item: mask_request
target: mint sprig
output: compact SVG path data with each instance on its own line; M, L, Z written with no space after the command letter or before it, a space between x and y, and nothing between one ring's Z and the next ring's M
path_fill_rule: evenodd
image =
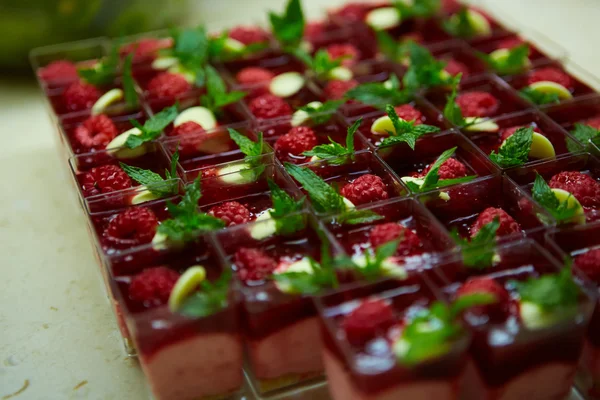
M292 52L295 56L301 60L315 76L316 78L325 80L329 78L329 73L334 69L341 66L344 56L332 59L326 49L320 49L315 53L314 57L302 49L300 48L295 48Z
M396 1L392 4L398 9L403 20L411 18L429 18L434 16L440 11L441 7L441 0L414 0L410 3L402 1Z
M355 133L362 122L362 118L360 118L352 124L347 130L346 143L346 147L336 142L330 137L329 138L330 144L319 145L315 146L312 150L304 152L303 155L311 157L315 156L320 159L326 159L334 157L340 160L340 164L344 162L343 158L354 154L355 147L354 140Z
M386 104L398 105L410 102L414 98L414 93L410 90L400 89L400 82L396 75L392 74L388 80L384 82L365 83L357 86L349 90L345 96L348 99L353 99L361 103L378 108L384 108Z
M403 84L406 89L410 91L415 91L428 88L437 87L450 84L453 78L448 75L444 70L446 63L435 59L428 49L413 42L414 41L410 41L405 44L410 61L410 65L403 78Z
M173 47L163 52L178 59L180 66L196 76L196 86L203 86L204 82L204 74L203 67L208 62L210 45L210 41L204 26L200 26L193 28L172 30L171 35L174 41Z
M452 237L457 245L460 246L464 265L468 267L479 269L484 269L492 265L495 254L494 249L497 239L496 233L500 226L500 221L497 216L493 221L482 226L475 236L469 241L461 236L456 229L450 232Z
M229 269L225 269L217 280L213 283L205 280L200 283L200 288L186 299L178 312L188 317L195 318L201 318L212 315L222 310L228 306L228 297L230 284L232 277L232 271Z
M497 152L494 151L489 155L490 159L502 168L506 168L520 166L529 161L529 153L531 148L533 137L533 128L529 127L518 128L516 132L505 140L500 147Z
M456 146L443 152L430 167L430 169L423 179L423 183L420 185L412 181L405 182L406 185L413 191L418 193L437 188L445 187L457 184L469 182L478 177L475 175L452 179L446 179L440 180L439 171L440 167L449 159L453 156L457 148Z
M383 216L371 210L349 210L335 217L335 221L339 224L346 225L355 225L371 223L380 220L384 218Z
M298 110L302 110L308 114L308 118L314 126L318 126L326 123L335 115L335 111L343 104L344 104L344 100L332 100L324 102L320 105L311 105L310 103L304 106L298 108Z
M476 29L472 25L469 16L467 7L462 7L458 12L449 18L444 21L442 25L445 31L449 34L456 37L464 38L468 39L473 37L476 33Z
M521 89L519 93L521 97L537 105L544 105L548 104L559 103L561 100L559 95L555 93L550 93L539 91L528 86L522 89Z
M150 192L160 197L165 197L171 195L176 194L178 190L178 186L177 182L167 182L177 178L177 165L179 158L179 153L175 152L171 160L170 170L165 169L165 179L160 175L150 170L128 165L120 162L120 167L124 170L129 177L142 185L146 186Z
M350 267L354 271L361 275L364 279L371 281L376 280L386 275L387 272L384 266L384 262L395 254L403 238L401 237L378 246L374 249L366 249L363 253L365 265L359 265L354 262L352 258L343 259L338 259L337 263L344 268Z
M126 57L123 68L123 77L122 75L123 88L125 100L128 106L133 107L137 106L139 102L136 89L136 83L133 77L132 70L133 54L131 53Z
M397 41L390 35L386 31L379 30L375 32L378 45L378 49L390 60L394 62L401 62L408 59L409 53L408 46L408 42L401 42Z
M413 151L417 141L422 136L440 131L439 127L423 124L416 125L414 121L406 121L399 118L394 108L390 103L385 108L387 114L392 122L395 132L388 131L389 136L383 140L381 145L384 146L401 143L406 143Z
M543 207L559 222L563 222L568 221L576 216L579 210L578 207L569 207L569 198L561 202L552 191L550 187L540 174L536 174L536 176L532 190L532 198Z
M462 111L456 101L458 94L458 88L463 74L459 74L452 78L451 83L452 88L451 92L447 97L446 103L443 112L445 118L452 123L457 126L463 127L468 125L462 113Z
M312 204L319 213L329 213L331 212L340 213L346 210L344 199L333 187L328 184L311 170L289 163L284 163L286 171L302 185L305 191L309 194Z
M241 91L227 91L227 88L224 82L215 68L207 64L204 69L205 75L206 94L202 96L200 100L202 105L217 114L223 107L236 102L245 97L248 93Z
M119 51L120 43L115 43L112 48L109 54L96 64L89 68L81 68L77 70L79 76L88 83L96 86L107 85L111 84L114 80L117 74L120 59L119 56Z
M484 61L490 69L501 75L511 75L520 73L527 69L529 62L530 47L527 43L508 49L508 54L506 58L496 59L485 53L481 52L476 53L477 57Z
M292 49L297 48L303 38L305 23L305 19L300 0L289 0L283 14L278 14L274 12L269 12L269 20L271 25L271 29L275 38L284 49Z
M537 305L546 311L552 312L560 309L571 308L577 305L580 293L579 287L575 282L570 268L563 268L560 272L553 274L549 274L538 277L532 277L525 281L511 281L517 288L521 301L525 301L533 303Z
M163 110L150 118L142 125L137 120L130 120L131 124L142 132L140 135L129 135L125 144L126 147L133 149L138 147L147 142L157 139L165 128L172 122L174 121L178 114L178 109L176 105L163 109Z
M570 133L581 143L587 148L589 148L590 144L595 142L600 136L600 131L591 126L581 123L576 123ZM567 141L567 146L570 152L576 152L580 150L579 146L573 145L572 141Z
M255 142L249 138L240 133L234 129L228 127L228 130L230 137L236 144L240 149L241 152L246 155L247 159L253 159L263 154L264 146L263 133L261 132L258 133L258 140Z
M306 220L302 214L294 214L302 210L304 203L304 197L296 201L284 190L279 187L272 179L266 179L271 193L272 206L272 210L269 212L271 217L275 220L276 226L276 232L280 235L290 235L304 229L306 226Z

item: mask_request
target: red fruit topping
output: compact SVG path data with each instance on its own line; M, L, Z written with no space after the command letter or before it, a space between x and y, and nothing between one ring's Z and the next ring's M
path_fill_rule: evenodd
M382 300L370 300L365 301L346 316L342 323L348 342L355 346L362 346L378 335L382 334L394 324L395 320L393 309L389 304Z
M483 117L490 116L496 112L498 108L498 100L492 95L486 92L467 92L459 95L456 100L464 116L471 117Z
M462 74L462 78L465 78L469 76L470 72L470 71L466 64L460 62L452 58L448 60L447 59L447 64L445 68L444 69L447 73L453 76L455 76L459 74L459 73Z
M557 68L551 67L547 67L545 68L541 68L531 73L528 79L528 84L532 84L536 82L545 81L549 81L557 83L567 88L572 87L573 82L569 75Z
M359 205L373 202L388 199L389 195L387 191L386 186L382 179L378 176L370 174L365 174L356 179L351 183L349 183L342 187L341 194L354 204Z
M565 171L553 176L548 183L551 188L561 189L570 193L580 202L582 206L595 208L600 207L600 183L590 176L580 172L570 171Z
M217 177L218 173L216 168L208 168L201 171L201 175L202 179L209 179Z
M101 92L94 86L81 82L77 82L70 85L63 94L63 100L67 111L81 111L90 109L101 96Z
M325 26L323 22L322 22L316 21L318 22L310 22L306 24L304 31L304 35L307 39L312 40L316 39L319 36L324 33L325 30Z
M349 90L359 85L357 81L352 79L347 81L339 80L332 80L327 83L324 89L324 93L326 98L332 100L337 100L342 99Z
M86 150L104 148L117 136L118 131L112 120L107 116L103 114L89 117L81 125L77 126L73 134L74 140Z
M397 112L398 117L406 121L415 121L415 125L420 125L422 122L423 114L418 110L409 104L398 106L393 108Z
M326 49L328 53L330 58L333 60L341 58L341 64L347 67L351 66L357 63L360 58L360 52L354 45L350 44L330 44Z
M334 12L333 14L349 21L359 21L364 19L369 9L367 5L362 3L350 2L345 5Z
M115 165L106 165L94 168L84 174L81 181L82 188L85 197L87 197L103 193L108 193L129 188L132 186L132 182L128 175L119 167Z
M229 37L238 41L246 45L265 42L269 40L269 35L266 31L261 28L254 26L238 26L229 31Z
M173 128L168 136L179 136L179 148L181 153L187 154L196 153L200 145L206 137L202 134L206 132L198 123L192 121L188 121Z
M272 80L275 76L275 74L268 70L264 68L256 67L247 67L239 71L236 76L236 80L241 84L248 85L260 83L266 83Z
M120 247L130 247L137 246L151 242L155 234L158 224L158 220L155 214L150 209L141 207L127 209L114 217L109 223L103 234L103 235L112 245Z
M275 260L267 255L262 251L258 249L248 248L241 248L234 254L234 261L237 268L237 272L239 279L246 283L250 281L262 281L272 274L277 266L277 264Z
M581 255L576 258L574 264L576 268L577 268L593 281L597 284L600 284L600 249L593 249Z
M544 133L536 126L528 125L521 125L519 126L515 126L507 128L505 128L502 132L501 136L501 140L502 142L515 133L518 129L526 127L530 127L533 128L534 132L536 132L542 134Z
M278 138L274 146L275 151L278 157L282 159L287 159L291 155L300 156L303 152L311 150L318 144L316 136L314 132L311 128L301 126L292 128L288 133Z
M491 318L496 320L505 318L508 312L510 303L510 295L506 289L492 278L483 277L471 278L460 287L456 294L457 298L462 296L476 294L492 294L498 302L484 306L477 306L472 308L471 311L478 314L486 314Z
M267 119L285 116L292 114L292 109L289 104L284 101L283 99L271 94L263 94L251 100L248 106L253 115L262 119Z
M142 303L147 306L159 306L167 303L172 290L180 276L177 272L165 267L152 267L144 270L133 278L129 287L129 297L133 300Z
M499 208L489 207L480 213L477 219L470 228L471 237L475 237L482 227L493 221L495 219L499 217L500 225L496 233L497 237L509 235L521 231L520 225L507 213L503 209Z
M442 9L445 13L449 14L453 14L459 11L463 7L462 3L456 0L442 0L441 5L442 5Z
M582 123L591 127L597 130L600 130L600 117L596 117L592 118L582 122Z
M237 225L249 222L251 219L250 211L243 205L234 201L226 202L220 205L211 208L208 213L212 215L217 218L219 218L225 222L227 226Z
M74 81L79 79L76 66L73 62L62 60L58 60L60 61L55 61L40 69L38 72L39 77L44 81L48 83L57 82Z
M448 160L443 163L439 169L438 174L441 180L448 179L454 179L463 177L467 176L467 169L465 165L459 161L453 158L449 158ZM431 164L422 172L421 176L425 176L431 169Z
M498 43L497 49L511 49L525 43L521 38L517 37L511 37L513 38L508 38L503 40Z
M422 252L422 242L416 233L400 224L391 222L377 225L370 231L369 238L372 247L376 247L397 239L401 237L402 239L398 246L397 251L394 255L401 256L409 256L423 253Z
M122 46L119 52L122 57L125 57L130 54L133 54L133 62L140 62L152 59L156 56L158 51L166 47L167 42L163 40L147 38L148 39L141 39L135 42L130 43Z
M167 72L164 72L159 74L150 81L147 86L148 98L152 99L169 98L175 99L175 98L184 94L192 88L191 84L180 74L176 74Z

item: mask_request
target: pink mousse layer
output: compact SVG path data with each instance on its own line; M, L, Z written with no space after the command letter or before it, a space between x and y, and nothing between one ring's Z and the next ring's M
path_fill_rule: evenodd
M574 381L576 370L576 365L555 362L532 368L514 378L500 387L487 387L476 368L475 363L470 363L467 374L467 379L465 387L465 400L564 400L569 394Z
M581 391L592 399L600 399L600 347L595 346L586 340L583 351L580 366L581 373L579 374L578 385Z
M142 367L151 386L153 392L157 400L198 400L205 397L223 395L238 391L241 387L243 382L242 363L243 359L242 341L238 335L222 333L214 333L195 336L185 340L174 343L162 348L150 357L141 354L140 358Z
M259 380L273 379L293 374L305 374L319 372L323 370L321 355L322 342L317 317L311 317L285 327L259 340L248 340L247 346L251 365L254 376Z
M434 400L454 400L459 398L459 392L456 382L452 381L430 380L424 380L413 383L406 383L372 394L365 393L358 390L354 385L350 376L347 372L343 364L328 350L324 348L323 357L331 395L334 400Z

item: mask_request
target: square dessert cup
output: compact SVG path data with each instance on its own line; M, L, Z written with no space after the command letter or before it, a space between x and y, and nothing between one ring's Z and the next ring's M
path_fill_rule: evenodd
M499 116L529 109L531 106L524 100L501 79L494 75L486 74L461 81L458 95L473 92L483 92L491 94L498 102L498 106L490 110L486 115L479 115L479 117L493 118ZM432 103L442 113L447 100L448 90L434 89L429 91L425 95L426 99ZM469 115L465 115L465 117L474 117Z
M411 319L434 302L446 302L439 292L430 285L424 273L414 282L401 286L391 281L381 282L367 286L363 285L318 297L314 300L319 311L323 340L323 358L329 384L330 393L333 400L375 400L398 399L425 400L423 399L456 400L461 399L468 362L469 334L466 329L449 344L445 353L409 365L399 360L395 353L395 341L401 333L401 324L405 318ZM378 330L376 335L363 344L349 340L345 327L346 318L364 301L383 301L391 306L393 314L392 326Z
M503 210L519 225L520 231L505 234L497 238L498 242L506 242L525 237L529 237L542 241L547 227L554 224L552 217L541 207L536 204L525 191L509 179L496 175L476 182L468 183L446 189L442 189L417 196L417 200L424 204L428 209L445 227L449 231L454 231L461 237L468 240L471 236L472 227L476 222L481 214L486 215L492 211L488 209ZM484 214L485 209L489 211Z
M492 175L496 175L500 172L490 160L469 140L459 133L452 131L450 132L424 136L417 143L414 150L404 143L390 146L381 147L376 151L379 156L401 180L406 177L412 177L417 175L424 176L426 170L446 150L456 147L456 151L452 157L466 167L466 176L477 176L473 181L484 179Z
M285 284L274 281L268 273L258 280L241 281L242 307L242 320L248 365L246 371L255 391L262 395L273 395L299 386L311 384L321 379L324 371L321 359L321 338L319 333L318 320L311 296L289 290ZM340 252L321 232L323 228L310 213L300 213L295 215L305 221L305 228L288 235L273 234L256 240L255 232L262 231L268 223L263 221L237 226L217 233L216 237L225 255L225 259L232 267L238 278L243 279L242 271L249 271L249 265L240 264L237 254L246 248L263 253L252 258L259 263L259 257L270 257L278 266L274 273L284 267L307 262L307 256L320 263L323 246L332 257Z
M435 270L444 283L443 290L448 297L455 298L462 285L471 279L493 279L499 286L499 290L506 290L508 295L507 302L502 308L474 308L464 313L464 320L472 334L469 371L466 380L465 400L522 399L563 399L569 395L582 351L586 328L593 311L593 305L587 283L575 278L581 289L577 304L570 313L559 318L540 321L541 317L526 314L522 307L526 300L520 299L515 283L558 273L562 267L541 245L529 239L496 247L494 265L482 268L465 267L460 256L452 256Z
M453 40L446 42L435 44L430 47L430 51L435 58L439 60L447 63L446 69L450 74L455 75L462 72L462 80L488 72L488 68L485 63L476 56L476 54L470 46L461 40Z
M303 167L311 170L328 184L336 188L341 190L346 184L350 184L360 177L366 174L370 174L381 178L385 186L385 190L387 194L387 198L369 204L379 203L379 201L404 197L408 196L408 190L403 183L396 178L394 173L389 168L377 155L365 150L354 154L353 156L347 158L343 163L339 163L339 159L320 160L306 164ZM311 203L310 208L319 216L325 216L332 213L322 213L316 210ZM308 194L295 179L294 182L301 191ZM354 204L360 209L367 204Z
M117 315L124 315L125 330L135 347L142 368L156 399L237 399L243 384L243 348L241 328L239 324L240 307L237 282L232 279L225 297L226 304L222 308L193 316L183 314L170 308L163 297L145 301L133 289L132 282L143 279L141 274L161 268L160 275L165 279L171 279L193 267L202 266L206 273L206 281L213 283L230 270L223 262L216 244L208 237L200 237L198 242L176 252L166 252L151 259L132 253L111 260L111 287L114 294L114 304ZM125 271L120 268L122 261L129 266Z
M526 167L511 169L506 171L506 175L530 195L537 173L548 183L556 175L562 172L579 172L592 178L600 189L600 160L587 153L581 153L579 154L569 155L552 160L536 163ZM586 222L591 223L600 220L600 206L598 206L599 199L595 197L598 190L587 186L587 183L574 183L575 186L586 186L580 188L588 191L583 194L575 193L575 197L581 200ZM575 223L578 221L566 221L566 223ZM572 178L565 181L567 185Z
M600 246L600 225L594 224L592 225L576 226L569 228L556 229L547 233L547 247L560 259L568 259L575 260L591 251L596 251ZM595 399L599 398L600 393L600 301L599 300L589 325L585 341L584 349L580 363L580 369L576 381L577 387L586 398ZM597 299L600 299L600 284L596 275L593 280L588 273L587 277L591 279L597 293ZM574 272L582 274L586 273L578 265L577 260L573 264Z
M464 134L487 155L493 152L497 152L505 139L504 135L510 136L509 133L519 127L532 127L534 131L543 135L551 143L554 153L546 152L547 157L536 159L530 158L526 165L545 159L550 159L570 153L583 151L583 148L574 140L572 136L557 124L542 113L536 110L532 109L527 111L507 115L496 118L491 121L497 126L496 131L483 131L487 122L481 124L477 124L461 129Z
M306 26L304 40L310 44L310 50L313 55L320 49L326 49L330 46L341 45L350 45L359 51L355 61L362 61L372 59L376 53L370 43L358 40L357 32L349 26L339 27L331 23L317 22L313 23L309 22Z

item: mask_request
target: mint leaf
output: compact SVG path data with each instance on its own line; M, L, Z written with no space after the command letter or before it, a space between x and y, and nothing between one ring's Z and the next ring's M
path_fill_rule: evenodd
M414 96L413 91L405 89L400 90L400 83L396 75L391 74L389 81L384 82L364 83L349 90L346 94L346 98L356 100L364 104L373 106L377 108L383 108L387 104L397 105L401 104L405 104L411 101Z
M122 80L125 100L128 106L133 107L138 106L138 98L136 88L136 83L133 77L132 70L132 65L133 55L131 52L126 58L124 63Z
M109 55L105 57L100 61L91 67L89 68L81 68L77 71L79 76L86 82L95 86L109 85L113 82L117 74L119 62L119 51L120 43L115 43L112 48Z
M537 174L532 190L532 198L543 207L559 222L564 222L569 220L576 216L579 211L578 206L569 207L569 198L562 202L560 202L550 187L546 182L541 175Z
M371 223L380 220L384 218L383 216L371 210L349 210L335 217L335 221L340 224L345 225L354 225Z
M394 38L384 31L380 30L375 31L376 36L379 50L390 60L394 62L401 62L407 58L409 53L408 52L407 44L398 42Z
M555 93L548 93L536 90L528 86L520 90L520 96L525 99L537 105L542 105L555 103L559 103L561 99L559 95Z
M269 18L273 35L284 48L296 48L300 43L302 39L304 31L305 21L301 3L300 0L289 0L284 13L280 15L274 12L269 12Z
M451 82L453 78L449 77L444 71L446 63L435 59L428 49L411 41L405 45L407 49L410 60L410 65L406 73L403 78L404 87L413 92L417 90L446 85Z
M170 170L165 170L165 176L169 179L173 179L177 178L177 165L179 161L180 156L179 155L179 151L176 151L172 156L171 161Z
M247 92L237 91L227 92L226 85L215 68L207 64L204 69L206 83L206 94L201 97L201 104L215 113L220 111L224 107L240 100L246 96Z
M324 159L332 157L339 157L350 156L354 154L354 137L356 131L362 122L362 118L360 118L353 123L354 124L347 129L346 147L336 142L330 137L329 138L330 143L328 144L315 146L312 150L302 153L306 156L315 156L320 159Z
M337 212L338 213L346 210L346 206L344 202L344 198L332 187L323 180L310 169L300 167L290 163L285 163L284 165L288 173L299 182L308 193L312 203L316 210L321 213Z
M441 7L441 0L413 0L411 3L402 1L396 1L392 4L398 9L403 20L411 18L429 18L434 16L440 11Z
M202 281L200 285L200 290L196 291L185 300L178 311L179 313L192 318L201 318L215 314L228 306L228 300L229 288L232 277L232 271L227 268L222 273L218 280L212 283L206 280Z
M471 38L476 35L476 30L472 25L468 13L468 7L462 7L461 10L443 22L443 27L446 32L451 35L456 37L465 38Z
M413 182L406 182L411 185L411 189L419 192L423 192L431 189L450 186L455 184L468 182L476 178L476 175L452 179L440 180L439 173L440 167L449 159L453 156L457 148L456 146L443 152L431 166L428 172L424 177L423 182L420 186Z
M293 293L310 294L315 294L326 288L335 288L338 284L337 277L334 269L328 266L322 261L323 266L313 259L309 257L312 269L312 273L304 272L286 272L273 275L273 279L278 282L282 283L290 288Z
M483 305L493 304L498 302L498 298L494 295L490 293L473 293L460 296L451 304L450 309L450 314L452 318L456 318L465 311L470 308Z
M461 251L464 265L468 267L479 269L484 269L492 265L495 253L494 250L496 243L496 235L497 231L500 226L500 221L497 216L492 222L484 225L470 241L461 237L456 228L450 233L457 245L461 247Z
M385 269L383 264L387 259L395 254L399 245L403 239L402 237L388 242L376 247L373 254L373 249L366 249L363 255L365 259L365 266L357 265L350 260L352 268L367 280L375 280L385 275L387 271Z
M204 26L199 26L191 29L180 29L172 32L172 36L174 40L174 44L171 52L173 57L177 58L181 66L193 73L197 73L205 65L208 60L209 50L209 40Z
M263 140L263 133L259 131L259 137L257 142L255 142L240 133L234 129L228 127L228 131L231 138L238 146L243 154L250 158L259 156L263 154L264 141Z
M462 113L461 109L458 105L456 101L458 93L458 86L460 83L463 74L457 74L452 80L452 90L450 94L447 98L443 113L445 118L452 123L457 126L463 126L467 125L466 121Z
M393 106L389 104L385 107L386 112L393 124L395 132L388 131L389 136L383 140L381 145L384 146L406 142L413 151L417 140L422 136L440 131L441 130L437 127L425 124L415 125L415 121L406 121L399 118Z
M308 104L297 109L306 112L310 121L311 121L313 125L318 126L326 123L335 115L335 111L343 104L344 104L344 100L330 100L332 101L327 101L320 106Z
M591 126L580 123L576 123L570 133L581 143L588 148L591 142L596 138L600 137L600 131ZM570 152L576 152L580 150L579 146L574 146L571 141L567 141L567 146Z
M136 120L130 120L131 124L141 130L142 134L138 135L129 135L125 144L128 148L133 149L147 142L154 140L159 137L163 130L177 117L178 113L177 105L176 105L163 109L162 111L148 119L142 126Z
M506 168L524 165L529 159L529 153L531 148L533 135L533 128L529 127L524 127L518 129L515 133L506 139L499 148L497 153L493 151L490 155L490 159L500 166L502 168Z
M477 57L484 61L488 66L491 69L501 75L511 75L520 73L527 69L529 62L529 55L530 49L528 44L524 44L508 49L508 55L506 58L496 59L485 53L479 52L476 53Z
M271 192L272 208L269 215L276 221L276 232L280 235L290 235L302 230L306 227L306 220L304 216L296 213L302 210L304 203L304 197L297 201L292 198L289 194L282 189L271 179L267 179L268 185Z
M299 58L318 79L327 79L331 71L341 65L342 61L345 57L340 57L332 59L326 49L319 49L313 57L301 48L296 48L292 50L292 54Z
M540 277L533 277L524 282L512 281L518 290L521 300L533 303L537 305L546 311L553 311L561 309L575 307L578 303L580 292L578 285L574 281L570 268L563 268L559 273L544 275Z
M168 182L158 174L150 170L128 165L120 162L120 167L124 170L129 177L140 184L146 186L150 192L160 197L164 197L176 193L177 184L172 182Z

